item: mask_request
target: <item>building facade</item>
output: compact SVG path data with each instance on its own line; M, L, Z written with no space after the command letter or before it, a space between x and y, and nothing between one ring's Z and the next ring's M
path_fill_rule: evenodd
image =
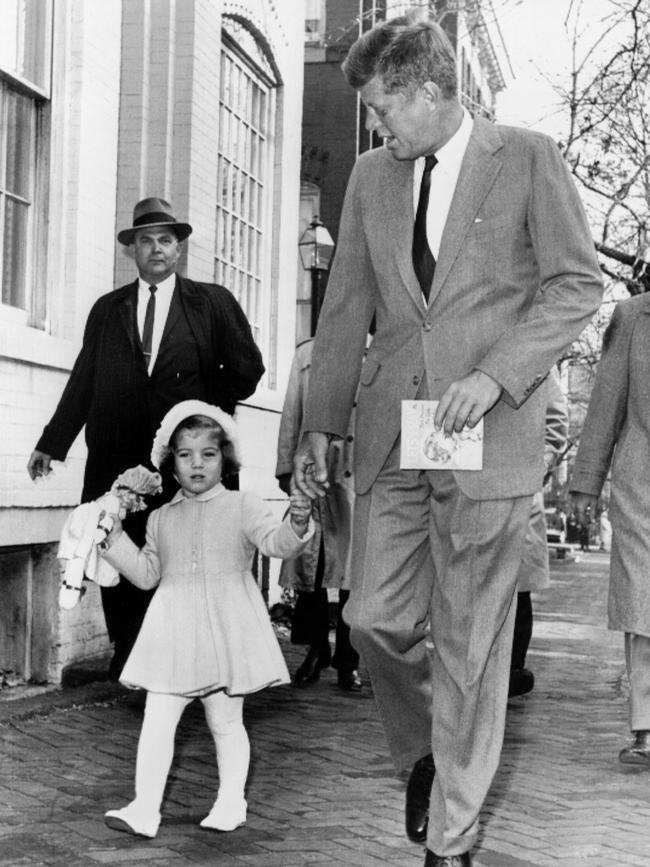
M79 348L88 311L97 297L134 279L136 269L116 240L117 230L131 225L134 203L153 194L171 200L177 217L194 225L180 269L196 280L222 283L237 297L250 321L268 369L254 396L238 409L245 453L240 487L259 492L281 513L285 508L274 478L276 437L285 385L294 349L303 63L304 17L300 4L262 0L5 0L0 38L0 397L3 446L0 464L0 670L26 680L58 681L67 664L108 651L98 589L90 583L82 602L69 612L58 608L57 542L65 517L79 501L85 455L83 433L50 477L33 484L25 471L28 457L57 403Z

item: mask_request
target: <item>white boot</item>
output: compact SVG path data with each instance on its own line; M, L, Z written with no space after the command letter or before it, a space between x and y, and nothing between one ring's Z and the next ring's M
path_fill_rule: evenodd
M234 830L238 827L246 822L247 810L247 803L245 799L228 799L218 797L207 817L200 822L201 827L225 832Z
M112 829L150 838L154 838L157 834L161 818L160 813L145 809L134 800L124 808L117 810L111 810L105 813L104 818L105 824Z

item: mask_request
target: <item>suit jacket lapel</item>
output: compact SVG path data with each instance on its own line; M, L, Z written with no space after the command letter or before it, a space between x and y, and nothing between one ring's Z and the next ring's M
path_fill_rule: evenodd
M429 299L429 305L433 302L441 290L457 257L461 252L464 238L472 225L482 203L493 184L501 168L501 162L492 154L502 146L498 132L492 124L481 119L477 119L465 153L452 202L443 233L433 282Z
M135 351L136 347L141 347L137 326L137 301L138 281L136 280L133 284L129 285L125 296L118 304L118 310L120 317L130 341L132 350Z
M183 314L178 284L179 279L177 275L176 284L173 291L169 308L156 358L152 369L152 373L156 366L158 359L168 346L169 334L175 326Z
M394 161L390 164L394 171L386 172L386 211L379 218L386 221L385 228L388 232L396 266L409 293L416 305L421 309L423 304L421 289L413 269L412 248L414 223L415 217L413 207L413 179L414 163L410 161Z
M208 298L196 289L192 281L177 274L176 290L180 303L181 308L184 312L197 344L200 356L203 363L207 360L207 347L211 347L212 327L212 319L210 313Z

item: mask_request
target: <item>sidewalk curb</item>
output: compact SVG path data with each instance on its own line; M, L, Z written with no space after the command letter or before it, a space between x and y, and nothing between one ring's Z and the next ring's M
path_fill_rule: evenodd
M44 687L42 692L24 697L8 698L0 698L0 725L6 725L39 717L47 716L56 711L96 704L108 701L113 701L125 695L128 691L121 685L107 681L98 681L75 687Z

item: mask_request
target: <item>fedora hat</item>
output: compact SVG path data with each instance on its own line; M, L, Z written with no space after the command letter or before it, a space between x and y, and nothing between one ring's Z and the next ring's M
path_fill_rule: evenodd
M133 227L118 232L117 239L121 244L128 246L133 243L136 230L140 229L167 226L172 228L179 241L182 241L192 233L192 226L187 223L178 222L172 212L171 205L166 200L155 197L149 197L140 201L135 205L133 213Z

